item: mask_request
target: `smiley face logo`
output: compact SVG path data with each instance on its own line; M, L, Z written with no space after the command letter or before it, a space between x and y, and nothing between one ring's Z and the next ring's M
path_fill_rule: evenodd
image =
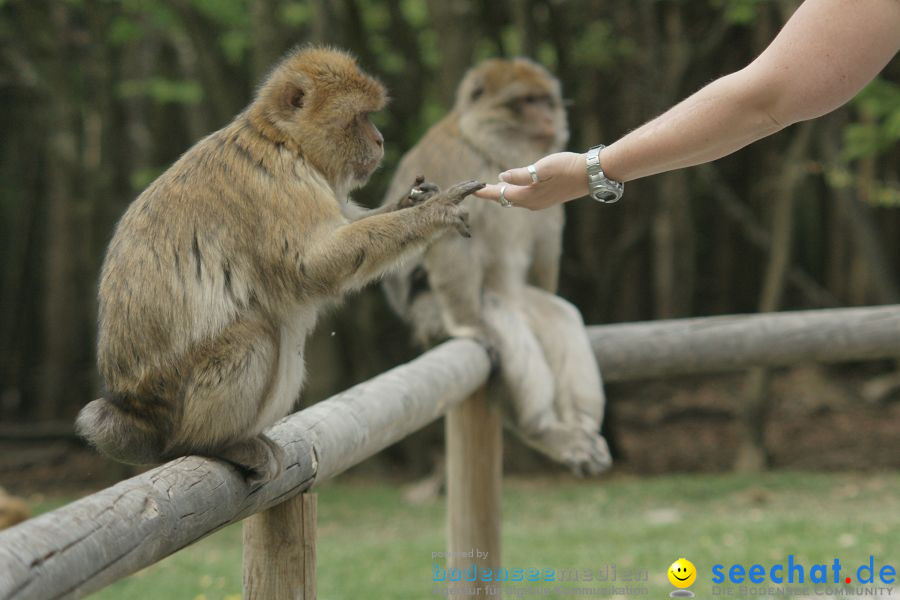
M692 585L696 578L696 568L691 562L684 558L680 558L670 566L667 574L672 585L678 588L686 588Z

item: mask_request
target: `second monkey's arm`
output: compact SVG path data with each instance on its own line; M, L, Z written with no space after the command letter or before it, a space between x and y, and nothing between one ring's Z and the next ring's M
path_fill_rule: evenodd
M444 235L433 243L425 252L424 263L428 276L429 286L432 290L439 305L444 326L448 334L454 337L470 337L485 340L487 334L483 325L482 308L483 269L482 260L476 256L470 240L450 235Z

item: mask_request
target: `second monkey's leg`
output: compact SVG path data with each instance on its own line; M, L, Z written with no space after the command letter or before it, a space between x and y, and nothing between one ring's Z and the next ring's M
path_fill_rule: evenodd
M612 464L607 443L599 433L605 407L605 396L602 385L602 380L580 312L570 303L559 297L537 288L528 286L521 295L521 306L548 362L556 383L556 409L562 421L580 428L592 447L592 461L584 467L593 475L604 470Z
M592 454L594 447L591 439L584 435L582 429L571 423L563 422L557 413L555 404L556 386L553 373L544 356L544 352L529 326L525 316L503 299L492 293L485 293L483 316L489 338L499 356L500 377L509 395L514 416L513 429L522 440L551 458L568 466L577 473L591 470L590 466L594 461Z
M263 434L258 433L258 418L269 397L277 371L279 354L278 333L273 324L258 318L247 318L232 324L216 338L198 346L194 352L183 393L183 411L168 453L172 456L195 454L223 459L239 467L245 474L250 484L264 483L278 476L283 467L283 450Z

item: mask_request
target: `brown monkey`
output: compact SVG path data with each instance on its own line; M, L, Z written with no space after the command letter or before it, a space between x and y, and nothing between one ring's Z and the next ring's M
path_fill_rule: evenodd
M353 211L346 194L364 184L383 156L383 138L368 117L386 102L382 85L359 69L351 56L328 48L305 48L292 53L274 68L247 109L226 126L197 143L134 201L118 224L103 265L99 289L98 367L108 389L106 397L89 403L77 418L77 430L102 452L123 462L149 463L187 454L221 457L243 468L252 484L270 480L281 471L282 450L261 432L291 410L302 387L304 342L321 308L382 274L439 233L453 229L466 233L465 212L458 202L481 185L470 181L442 193L426 188L423 202L405 210L387 211L350 221L341 210Z
M465 243L445 235L430 246L419 261L386 278L384 285L391 306L412 324L418 342L429 344L447 335L473 336L487 342L499 355L501 381L511 400L514 430L530 444L578 472L599 473L611 463L608 448L599 431L605 402L601 380L580 314L574 306L555 295L564 216L561 205L537 213L471 198L463 203L468 206L473 237ZM528 59L503 60L489 60L467 73L460 85L453 111L429 130L421 141L402 158L387 197L394 198L413 174L421 173L441 186L462 176L493 180L503 170L531 162L564 146L568 133L559 84L546 70Z

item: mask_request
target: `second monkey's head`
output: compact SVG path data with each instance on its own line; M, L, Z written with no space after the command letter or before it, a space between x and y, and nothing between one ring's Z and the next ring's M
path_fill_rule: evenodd
M459 85L454 109L459 115L461 133L472 143L483 151L496 156L508 156L510 150L517 150L520 155L531 154L535 158L515 158L511 160L534 160L548 153L562 149L568 140L568 129L559 81L540 65L527 58L510 59L488 59L470 70Z
M361 70L352 56L340 50L322 47L304 47L291 52L276 65L261 86L250 108L251 118L263 120L267 134L299 150L303 157L319 170L338 193L345 193L364 184L379 164L384 154L384 138L369 118L371 114L382 109L386 102L386 91L381 83Z

